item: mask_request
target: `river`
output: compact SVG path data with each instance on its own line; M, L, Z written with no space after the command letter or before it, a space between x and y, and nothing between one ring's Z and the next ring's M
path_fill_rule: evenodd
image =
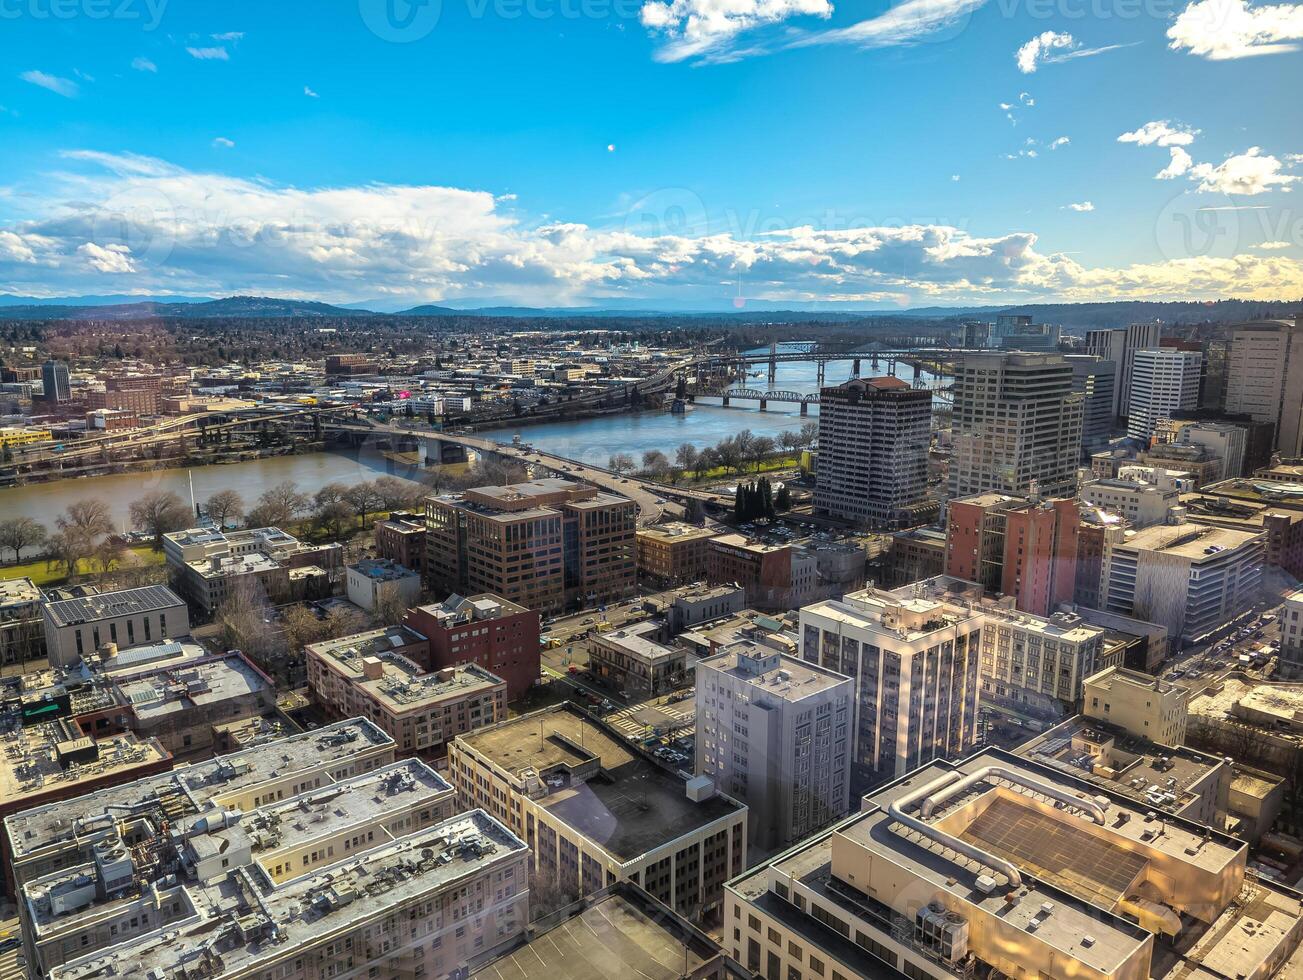
M263 490L285 480L293 480L309 493L327 482L355 483L387 473L403 477L409 469L366 449L269 458L231 464L70 480L0 489L0 518L16 515L30 516L53 530L56 517L75 501L93 496L105 500L118 526L129 528L129 504L148 489L171 489L188 502L192 478L195 500L200 502L218 489L234 489L250 507ZM640 461L642 453L657 448L672 457L675 449L686 441L699 448L713 445L743 429L772 436L818 417L814 405L809 418L801 418L797 404L774 403L763 413L756 402L736 402L728 408L720 407L719 399L703 400L684 416L665 412L645 412L518 427L507 427L485 434L506 443L516 434L539 449L602 466L614 452L624 452ZM813 362L779 363L774 389L812 393L817 390L817 368ZM824 383L835 384L850 378L851 361L830 362ZM765 365L759 366L760 376L749 379L749 387L766 388ZM870 370L870 361L862 362L862 374Z

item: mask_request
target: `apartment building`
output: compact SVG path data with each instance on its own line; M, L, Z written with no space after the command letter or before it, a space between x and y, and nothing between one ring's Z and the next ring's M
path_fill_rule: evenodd
M51 665L62 667L73 665L83 658L95 653L104 645L113 644L120 649L159 642L189 634L190 627L187 604L166 586L154 585L44 603L42 611L46 651Z
M1177 525L1156 526L1127 534L1123 540L1109 545L1100 578L1105 610L1163 625L1171 635L1192 641L1236 617L1259 597L1266 534L1186 523Z
M814 497L815 512L879 528L895 528L914 525L927 491L927 455L930 442L932 395L927 389L914 389L906 382L893 376L850 380L841 385L823 388L820 393L819 456Z
M1048 617L1035 616L1007 609L997 604L984 603L978 606L986 618L981 650L982 699L1036 720L1059 719L1076 711L1081 702L1084 680L1093 673L1104 652L1105 629L1089 624L1073 613L1057 612Z
M620 736L567 703L518 717L456 739L449 751L449 774L460 806L480 806L500 820L529 845L533 873L539 885L578 898L621 881L632 881L677 913L695 921L719 921L725 883L744 869L747 850L747 807L721 794L707 778L688 779L661 766Z
M419 599L421 590L421 578L420 573L386 558L366 559L347 566L345 572L347 599L367 612L375 612L380 609L393 609L401 612Z
M210 615L238 588L245 585L256 586L273 604L314 597L313 590L327 587L343 565L343 547L338 544L314 546L302 542L292 535L273 527L225 531L212 528L200 527L165 534L162 539L165 559L179 592L200 611ZM307 570L320 568L319 585L309 578L292 574L292 570Z
M506 717L506 682L474 663L465 663L429 672L401 651L414 645L425 649L425 637L416 638L410 630L402 626L379 629L305 646L308 685L317 703L338 717L366 716L394 739L398 752L440 758L457 735L492 724Z
M1152 347L1135 351L1132 376L1127 404L1127 435L1148 444L1160 419L1169 418L1175 413L1195 410L1199 403L1202 356L1199 352L1168 348Z
M978 583L990 591L1013 597L1019 610L1045 616L1073 597L1077 572L1077 557L1081 518L1080 506L1075 499L1043 499L1035 492L1027 498L995 493L986 493L949 501L946 534L945 573L952 577Z
M1083 712L1087 717L1106 722L1131 735L1174 747L1186 743L1190 690L1143 672L1114 667L1106 669L1086 679L1083 688Z
M845 815L850 809L850 773L854 745L852 679L751 641L743 641L696 665L695 698L697 724L695 774L711 779L722 791L748 805L748 840L765 853L799 840Z
M1226 368L1225 408L1227 412L1247 414L1257 421L1275 425L1275 447L1286 457L1303 456L1303 316L1293 322L1282 320L1242 324L1233 328Z
M1115 389L1114 415L1124 418L1129 404L1135 352L1140 349L1158 347L1161 340L1161 325L1156 323L1132 324L1125 328L1111 328L1086 330L1086 353L1113 362L1118 366L1117 382Z
M818 558L812 553L788 544L778 544L737 534L718 536L709 541L708 580L711 584L735 584L745 591L747 606L764 610L790 609L815 597L818 584Z
M595 605L631 596L636 587L636 505L628 498L564 479L544 479L510 486L474 488L458 494L427 497L427 576L433 586L465 594L488 592L548 615L572 605Z
M540 613L491 594L481 594L468 597L450 596L442 603L417 606L408 610L404 618L406 626L427 638L429 649L427 664L433 671L473 662L506 682L508 700L513 701L523 696L540 679Z
M903 975L915 980L950 980L974 976L1042 977L1046 980L1136 980L1213 973L1266 980L1294 954L1300 937L1298 894L1247 873L1248 844L1220 830L1152 808L1056 768L992 748L955 764L936 761L876 790L862 801L861 811L829 830L753 868L727 885L725 946L745 969L771 977L822 976L830 980Z
M41 591L29 577L0 580L0 666L21 666L29 661L43 659L46 655Z
M878 562L883 575L882 584L888 587L895 587L941 574L945 571L946 549L946 531L940 527L923 526L893 533L886 553Z
M799 613L800 659L847 676L854 681L852 793L904 773L936 757L957 757L972 749L977 737L983 616L964 605L925 594L922 586L906 586L890 591L870 589L803 607Z
M388 519L375 522L374 535L377 556L388 559L415 571L422 572L424 567L426 546L426 530L423 520L412 516L391 515Z
M714 529L678 522L671 522L638 529L636 536L638 574L660 585L671 586L703 581L707 578L709 559L709 542L720 533Z
M1073 390L1073 366L1057 353L994 353L964 356L955 363L953 426L954 451L950 464L950 495L956 497L988 492L1025 495L1035 484L1045 496L1072 496L1076 490L1076 469L1081 456L1083 395Z

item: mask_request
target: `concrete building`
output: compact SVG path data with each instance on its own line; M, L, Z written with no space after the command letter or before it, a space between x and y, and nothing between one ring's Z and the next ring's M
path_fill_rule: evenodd
M1076 574L1072 601L1074 605L1098 608L1101 604L1101 583L1104 555L1109 544L1121 540L1127 528L1125 520L1100 508L1083 507L1079 530Z
M1141 348L1134 352L1133 367L1127 406L1127 435L1148 444L1159 419L1170 417L1175 412L1196 410L1199 400L1199 385L1202 357L1198 352L1167 348Z
M349 601L369 612L375 612L380 609L404 610L419 599L421 590L421 576L418 572L385 558L368 559L346 566L346 594Z
M1192 443L1173 442L1154 445L1137 453L1135 463L1163 469L1171 473L1182 473L1192 480L1194 489L1216 481L1224 468L1224 461L1205 446ZM1127 469L1125 463L1119 470Z
M879 528L895 528L917 524L916 516L927 491L927 455L930 442L932 394L928 389L913 389L908 383L893 376L850 380L841 385L823 388L820 393L819 456L813 505L815 512Z
M392 515L387 519L375 523L374 536L377 555L419 572L424 568L426 545L426 530L423 520L411 515Z
M50 359L43 363L41 370L41 374L44 402L58 404L71 400L70 377L68 367L65 363Z
M1109 328L1086 331L1086 350L1088 354L1113 361L1118 367L1114 415L1124 417L1129 403L1135 351L1159 346L1161 338L1161 326L1157 323L1141 323L1122 328Z
M704 581L707 577L709 560L709 542L720 533L716 530L678 522L671 522L638 529L636 536L638 574L658 584L670 586Z
M1089 453L1107 446L1115 426L1116 414L1117 363L1097 356L1088 355L1065 355L1065 359L1073 366L1072 385L1073 391L1081 394L1083 405L1082 432L1082 447L1084 452Z
M958 763L934 762L879 789L864 799L860 813L749 871L728 884L726 916L737 931L725 937L726 948L746 969L770 977L823 976L831 980L904 975L912 980L947 980L977 976L1041 977L1045 980L1174 980L1189 976L1267 979L1292 956L1303 932L1298 894L1247 874L1248 844L1215 829L1142 805L1069 773L991 748Z
M1233 328L1226 370L1225 408L1227 412L1248 414L1256 421L1272 423L1275 427L1275 446L1285 457L1303 456L1303 316L1292 322L1282 320L1243 324Z
M925 595L914 585L891 591L871 589L801 608L799 622L801 659L852 678L854 684L852 792L899 775L936 757L958 757L970 750L976 741L980 690L980 652L984 617L965 606Z
M506 682L508 699L513 701L523 696L540 679L540 613L491 594L481 594L467 598L451 595L442 603L419 606L409 609L404 618L405 625L428 639L429 649L427 664L433 671L466 663L475 663Z
M1035 484L1045 496L1072 496L1076 490L1076 470L1080 459L1083 399L1072 387L1073 368L1060 354L967 354L955 362L953 429L954 452L950 464L949 490L952 498L987 492L1026 494Z
M688 779L661 766L621 737L567 703L518 717L456 739L449 752L450 774L460 806L481 806L528 843L536 886L579 898L620 881L634 882L677 913L695 921L718 921L722 910L724 883L744 869L747 849L747 808L719 793L708 779Z
M1083 712L1087 717L1108 723L1133 736L1170 746L1185 745L1188 716L1189 689L1163 681L1155 676L1132 670L1110 668L1086 679L1083 692Z
M1101 582L1106 610L1162 624L1173 635L1188 641L1205 634L1237 616L1259 596L1266 534L1188 524L1162 525L1126 534L1124 540L1110 544L1104 558Z
M1209 453L1221 459L1223 463L1219 479L1241 476L1245 473L1245 457L1249 433L1244 426L1231 423L1207 421L1191 423L1182 427L1176 442L1185 445L1197 445L1207 449Z
M583 484L561 479L543 479L511 486L474 488L458 494L427 497L427 576L433 586L464 594L488 592L549 615L570 606L602 604L630 596L636 588L636 506L632 500Z
M1223 496L1218 490L1220 483L1204 492L1181 495L1180 504L1189 522L1255 533L1266 533L1265 570L1277 570L1295 578L1303 578L1303 512L1292 508L1271 506L1265 503Z
M878 561L882 584L887 587L892 588L945 573L946 534L943 528L926 526L893 533L886 552Z
M676 636L687 630L705 623L742 612L746 607L746 597L743 589L727 585L716 586L702 585L679 589L664 612L671 636Z
M1172 509L1181 506L1181 488L1166 473L1161 471L1156 482L1125 478L1093 480L1082 485L1080 496L1082 502L1120 516L1135 530L1168 522Z
M1229 755L1237 761L1289 776L1296 774L1303 761L1303 684L1291 681L1265 681L1237 671L1216 678L1193 690L1189 698L1187 736L1189 744L1209 752Z
M366 716L393 738L400 754L417 754L431 758L442 757L455 736L494 723L506 717L506 683L476 664L462 664L429 673L400 651L416 642L411 631L403 627L390 627L308 645L305 649L308 685L317 703L338 717Z
M1047 616L1061 604L1072 600L1076 583L1080 506L1074 499L1042 499L1036 494L1026 498L995 493L985 493L948 502L945 573L952 577L981 584L987 591L1012 596L1019 610Z
M695 775L710 779L725 792L748 805L748 839L755 848L767 853L810 835L850 811L850 764L854 748L852 682L849 678L750 641L739 643L696 665L695 696L697 725Z
M1058 612L1047 618L1017 612L989 602L977 606L986 618L981 650L982 699L1025 717L1056 720L1075 712L1081 701L1084 681L1094 672L1105 648L1104 629L1087 623L1074 613Z
M602 684L628 698L642 700L667 693L687 683L686 651L679 647L668 647L654 639L661 631L660 623L649 620L597 635L591 641L589 661L590 671Z
M44 659L46 652L41 592L29 577L0 580L0 668L11 666L21 667L30 661Z
M51 665L69 666L96 652L104 645L113 644L120 650L189 635L190 627L186 603L166 586L155 585L45 603L42 610L46 649Z
M481 810L449 817L450 786L422 762L408 760L350 777L336 777L327 789L310 789L244 812L213 808L162 823L156 809L135 814L119 825L136 833L162 827L131 847L114 826L118 811L108 808L88 819L102 825L86 863L26 883L23 898L24 931L48 976L71 980L124 976L280 977L323 978L338 976L343 963L364 975L444 977L519 943L528 922L527 852L522 842Z

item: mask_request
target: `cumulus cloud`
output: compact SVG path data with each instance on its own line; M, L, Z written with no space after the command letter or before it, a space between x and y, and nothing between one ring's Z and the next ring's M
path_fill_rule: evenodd
M225 137L216 137L213 141L213 146L220 148L232 148L235 146L235 142Z
M1182 50L1214 60L1221 60L1297 51L1303 38L1303 3L1286 3L1254 5L1247 0L1195 0L1182 11L1167 32L1170 49Z
M31 84L48 90L66 98L75 98L79 93L79 86L75 81L38 70L30 70L21 73L18 77L22 80Z
M1303 178L1283 173L1281 161L1273 155L1263 155L1259 147L1251 147L1244 153L1230 156L1220 164L1199 163L1190 168L1189 176L1198 182L1197 191L1252 196L1268 192L1277 187L1287 187Z
M303 89L303 94L307 97L315 99L320 97L318 93L308 86L306 84Z
M1170 151L1170 158L1168 166L1156 174L1156 179L1164 180L1171 179L1184 175L1191 169L1193 162L1191 155L1180 146L1171 146Z
M0 278L16 291L34 295L92 292L108 277L132 274L132 288L152 292L310 296L343 303L383 295L414 302L507 295L520 303L566 305L591 298L717 297L741 276L754 297L798 302L1007 301L1013 298L1105 299L1126 297L1270 296L1303 294L1303 263L1278 254L1188 259L1116 268L1082 266L1067 254L1043 252L1032 230L986 235L944 224L871 225L826 230L802 225L778 228L744 239L731 234L647 234L562 221L538 222L483 191L424 185L384 185L301 188L211 172L197 173L151 157L81 150L64 154L64 170L31 178L32 217L0 226Z
M187 46L186 51L194 58L198 60L212 60L229 61L229 53L225 46L195 47Z
M145 57L142 56L132 59L131 66L134 70L142 72L157 73L157 66L153 61Z
M1118 44L1089 48L1083 47L1080 42L1069 33L1046 31L1026 42L1015 53L1015 61L1020 71L1027 74L1036 72L1040 64L1050 64L1080 58L1089 57L1130 46L1134 44Z
M1065 136L1060 136L1052 141L1049 145L1050 150L1055 150L1059 148L1070 144L1071 141L1069 137Z
M1091 212L1095 210L1095 207L1091 201L1083 201L1076 203L1071 203L1066 206L1068 209L1076 212Z
M1256 247L1261 250L1272 251L1287 249L1293 246L1294 243L1287 241L1267 241L1259 243Z
M1174 146L1183 146L1191 144L1200 131L1164 120L1148 122L1134 131L1123 133L1117 137L1117 142L1134 143L1145 146L1156 145L1165 147Z

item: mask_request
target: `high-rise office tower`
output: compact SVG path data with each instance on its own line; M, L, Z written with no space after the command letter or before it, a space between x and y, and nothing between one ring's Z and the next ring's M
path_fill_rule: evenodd
M1152 437L1157 420L1171 417L1173 412L1194 410L1198 404L1202 355L1197 352L1155 347L1135 351L1128 412L1127 436L1147 441Z
M1086 336L1087 353L1114 361L1118 366L1117 383L1115 387L1114 415L1124 417L1128 406L1135 351L1140 349L1159 346L1161 330L1159 323L1137 323L1124 328L1088 330Z
M956 363L953 421L954 451L950 467L950 496L964 496L989 491L1018 495L1027 493L1035 483L1046 497L1072 496L1076 489L1076 470L1081 454L1083 395L1073 391L1073 366L1059 353L1013 353L967 354Z
M47 402L56 403L62 403L70 400L70 378L67 364L51 359L43 363L41 371L44 398Z
M1072 389L1082 394L1083 400L1082 440L1083 450L1089 452L1106 447L1112 431L1116 414L1114 406L1117 386L1117 363L1092 355L1065 355L1073 369Z
M839 386L823 388L820 395L819 454L814 505L816 512L883 527L898 527L920 522L909 518L923 498L927 488L927 460L930 432L932 394L928 390L911 388L905 381L892 377L854 379Z
M1225 378L1225 407L1227 412L1248 414L1256 421L1272 422L1276 427L1275 446L1286 457L1298 457L1303 451L1303 315L1294 321L1272 321L1239 325L1233 331Z

